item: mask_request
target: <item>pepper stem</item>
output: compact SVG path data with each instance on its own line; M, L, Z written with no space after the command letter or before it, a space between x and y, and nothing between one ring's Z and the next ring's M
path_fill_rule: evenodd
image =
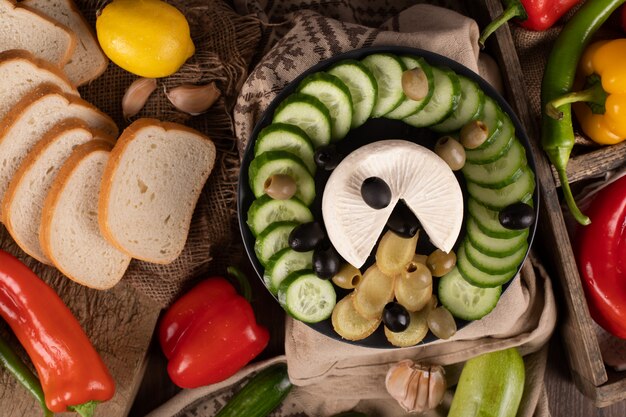
M484 49L485 42L490 35L503 25L513 18L518 18L524 20L528 19L528 14L519 0L513 0L503 12L484 28L478 41L481 49Z
M589 103L594 113L603 113L604 105L606 101L607 95L600 82L597 82L587 89L566 94L551 101L546 104L546 111L547 115L554 119L559 120L563 119L563 112L559 111L558 108L564 105L573 103L582 102Z
M559 169L557 166L557 170L563 191L564 196L568 207L572 215L579 224L583 225L588 225L592 222L587 216L582 213L578 207L574 198L568 181L567 174L565 169Z
M92 400L80 405L72 406L67 407L69 411L73 411L77 413L82 417L93 417L96 407L99 403L99 401Z
M252 291L247 277L242 271L237 268L233 266L229 266L227 269L228 274L229 274L237 279L243 297L250 303L252 296Z

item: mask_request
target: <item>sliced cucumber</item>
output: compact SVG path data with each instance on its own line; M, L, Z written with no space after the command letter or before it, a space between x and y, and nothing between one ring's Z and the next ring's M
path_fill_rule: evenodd
M414 127L428 127L436 124L442 121L448 117L455 111L458 106L461 95L461 88L459 78L454 72L448 69L441 69L436 67L432 67L434 78L434 91L432 96L427 105L421 110L415 114L401 120Z
M463 76L459 76L461 91L461 96L459 104L457 108L451 115L441 122L431 127L432 130L443 133L450 133L461 129L464 125L477 118L482 114L482 110L485 100L485 95L475 82Z
M522 175L523 169L527 164L526 152L523 146L517 139L514 139L509 150L499 158L493 162L486 164L474 164L468 161L461 170L467 180L487 188L501 188L514 182Z
M292 273L280 284L278 292L278 298L280 303L287 312L293 317L301 321L309 323L317 323L330 317L336 302L336 295L334 287L330 281L318 278L311 270L304 270Z
M491 98L485 95L484 100L484 104L481 113L476 119L483 122L487 128L487 138L483 144L479 146L476 150L484 149L493 143L497 133L502 127L508 117L499 107L497 103Z
M504 256L491 256L483 253L479 250L468 240L466 240L464 246L466 256L470 263L480 270L492 275L503 274L513 270L517 270L520 264L523 260L526 254L528 247L528 243L526 242L518 249L510 255Z
M476 164L483 164L490 163L500 158L503 154L509 150L512 145L514 138L514 126L508 117L502 113L502 126L488 142L487 146L482 145L478 148L474 149L466 149L466 160L471 163Z
M331 140L340 140L350 131L352 120L353 106L349 88L336 76L323 72L318 72L309 75L302 80L298 87L298 92L315 97L325 105L329 111L331 119Z
M308 207L295 197L288 200L275 200L266 195L264 195L253 202L248 211L247 222L253 234L257 236L265 230L272 223L284 221L293 221L299 223L307 223L313 221L313 217Z
M522 230L520 234L516 236L508 238L496 238L486 235L478 226L476 221L470 216L466 222L466 230L467 236L473 247L474 247L486 255L498 257L505 257L514 253L525 244L527 244L527 238L529 233L529 229Z
M360 62L355 60L343 60L328 70L328 73L338 77L349 89L352 101L353 110L351 128L357 128L367 121L371 114L376 101L378 87L374 76L370 70Z
M278 252L289 246L288 241L289 235L294 228L299 224L295 222L288 221L286 222L279 222L273 223L267 227L265 229L256 239L254 248L257 258L264 267L266 267L271 257Z
M254 159L249 166L249 179L250 187L257 198L265 194L264 188L266 180L273 175L280 174L288 175L295 181L297 188L295 196L308 206L313 202L316 193L314 180L307 168L299 158L291 153L277 150L263 153Z
M497 287L507 282L514 277L517 271L517 266L509 271L499 274L490 274L482 270L475 267L469 260L465 251L465 245L468 241L464 241L460 246L457 252L457 267L463 278L466 281L471 285L483 288L492 288Z
M277 108L274 115L273 122L278 123L284 123L294 125L302 129L313 143L315 147L323 146L329 143L331 139L332 129L332 122L330 114L327 108L321 101L314 97L300 93L295 93L288 96Z
M467 192L480 203L493 210L498 211L516 202L526 202L532 199L532 195L535 188L535 180L533 172L527 166L522 168L522 175L513 183L504 187L497 189L486 188L473 183L469 181L467 183Z
M458 269L459 268L455 268L439 280L438 289L438 296L439 300L444 307L449 310L454 317L465 320L478 320L490 313L495 307L501 295L502 290L501 286L490 288L484 288L473 286L464 279Z
M467 201L467 209L470 215L474 220L476 224L484 234L491 237L503 239L515 237L525 232L523 230L514 230L505 228L500 224L499 217L499 212L491 210L479 203L474 198L469 197Z
M386 114L385 117L392 119L402 119L407 117L416 113L426 106L434 92L434 77L432 69L428 63L422 58L407 56L401 56L400 58L405 65L407 70L410 70L416 68L421 68L427 78L429 87L427 95L421 100L414 100L410 99L406 96L400 105L392 111Z
M305 252L297 252L286 246L285 248L274 254L267 263L264 275L264 280L268 288L273 294L277 294L279 286L288 275L296 271L312 268L312 261L313 251Z
M317 168L314 159L314 148L311 141L303 130L296 126L282 123L273 123L263 129L258 135L255 144L255 157L270 151L281 150L292 153L300 159L307 167L311 174L315 174Z
M405 96L403 91L401 82L402 74L406 69L405 65L397 56L390 54L373 54L364 58L362 62L372 73L375 77L378 88L376 101L370 117L381 117L393 110L401 104Z

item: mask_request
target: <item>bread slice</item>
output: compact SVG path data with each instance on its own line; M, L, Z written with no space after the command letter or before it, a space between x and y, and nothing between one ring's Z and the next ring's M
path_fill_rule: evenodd
M22 49L27 50L37 57L48 61L62 68L69 60L77 44L77 37L69 28L35 10L22 5L18 5L14 0L0 0L0 51L15 49Z
M40 85L47 83L55 85L64 93L79 96L78 92L74 86L60 69L46 61L34 57L30 52L23 50L9 50L11 51L0 52L0 120L27 94Z
M101 290L111 288L121 279L129 265L131 258L110 245L101 235L98 224L97 213L101 178L110 155L111 144L105 141L95 140L77 147L61 168L44 202L40 239L42 248L55 267L72 280L89 287Z
M173 123L162 122L152 119L139 119L129 126L122 134L113 150L103 177L99 208L99 221L104 237L121 250L134 258L150 262L164 264L170 263L178 257L185 245L193 212L204 185L214 165L216 156L215 146L209 138L190 128Z
M117 127L111 118L80 98L64 94L54 86L48 85L43 85L23 98L5 117L3 123L0 127L0 201L4 200L4 195L9 184L22 162L33 147L53 126L62 121L71 118L78 118L82 120L90 127L103 130L108 135L117 136ZM0 218L3 217L0 209Z
M26 157L10 183L2 203L3 222L9 232L18 245L28 254L42 263L50 264L50 260L46 256L40 245L39 238L42 213L44 201L60 168L76 147L95 139L105 140L113 146L116 140L102 132L88 127L85 123L78 119L70 119L59 123L45 134Z
M108 59L101 49L93 31L80 12L72 0L25 0L21 4L31 7L56 20L71 29L78 36L78 42L71 58L65 65L63 69L73 83L78 86L85 84L97 78L106 70L108 63Z

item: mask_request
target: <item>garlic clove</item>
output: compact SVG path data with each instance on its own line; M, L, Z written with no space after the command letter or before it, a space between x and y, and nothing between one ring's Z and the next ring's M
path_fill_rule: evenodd
M127 119L137 114L144 106L150 96L156 88L157 84L156 79L150 78L137 78L127 89L122 99L122 104L123 116Z
M204 85L194 85L186 84L166 91L166 95L174 107L183 112L193 115L198 115L207 111L219 98L221 93L214 82Z
M444 397L447 386L445 378L443 369L439 366L431 366L431 375L428 384L429 388L427 409L433 409L437 407L442 401Z
M426 368L420 371L422 372L417 372L420 376L418 385L417 390L416 400L414 404L413 411L422 412L428 410L429 381L431 373Z

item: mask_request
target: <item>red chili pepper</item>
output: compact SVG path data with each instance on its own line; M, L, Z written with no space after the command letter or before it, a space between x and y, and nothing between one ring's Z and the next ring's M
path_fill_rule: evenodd
M54 291L28 268L13 256L0 250L0 315L5 319L28 354L33 363L41 381L47 406L52 412L77 411L86 416L93 411L93 402L107 401L113 397L115 389L112 377L75 317Z
M222 381L234 374L258 355L268 345L269 333L265 328L258 325L252 309L247 299L239 295L228 281L218 276L203 281L174 303L164 315L159 328L159 339L165 356L169 359L168 372L173 382L181 388L194 388ZM244 277L237 276L246 294L249 294L249 285Z
M592 318L602 327L615 336L626 339L626 228L626 177L622 177L599 192L586 211L592 223L580 228L576 236L576 256L588 305Z
M622 28L626 33L626 6L623 6L621 9L621 24Z
M566 13L582 0L504 0L505 8L504 12L488 25L483 31L479 40L480 45L483 46L487 38L496 30L511 19L516 19L519 25L530 30L543 31L550 28Z

